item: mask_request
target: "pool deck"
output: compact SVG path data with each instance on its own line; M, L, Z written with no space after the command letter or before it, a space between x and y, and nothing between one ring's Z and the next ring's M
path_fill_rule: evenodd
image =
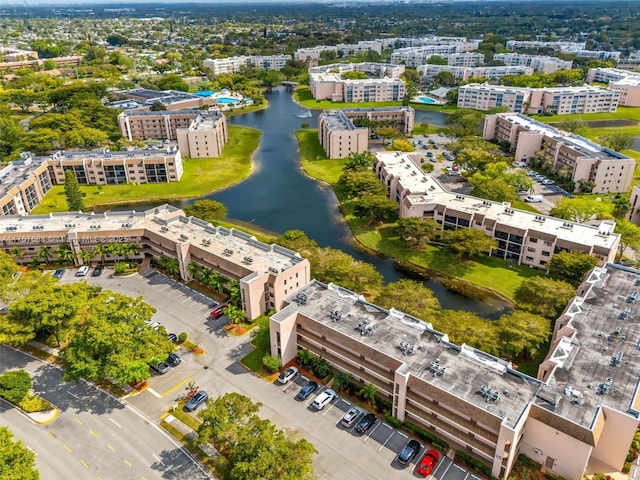
M424 105L444 105L448 102L442 100L438 100L433 98L426 95L420 95L413 97L410 101L410 103L414 103ZM429 102L426 102L421 100L421 98L428 98L433 101Z

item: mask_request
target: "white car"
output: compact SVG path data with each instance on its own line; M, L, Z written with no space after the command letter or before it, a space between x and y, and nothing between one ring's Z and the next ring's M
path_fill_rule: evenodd
M298 370L296 367L290 366L292 367L289 367L279 375L278 380L279 383L284 385L284 384L288 383L288 381L294 378L298 374Z
M328 404L336 398L336 392L330 389L327 389L318 395L314 401L312 405L316 410L321 410Z

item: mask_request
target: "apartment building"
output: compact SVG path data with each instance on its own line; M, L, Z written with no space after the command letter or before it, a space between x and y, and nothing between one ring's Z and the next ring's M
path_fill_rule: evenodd
M493 58L495 61L499 61L508 66L525 66L533 68L534 72L549 74L562 70L568 70L572 68L572 60L563 60L557 57L534 55L515 53L502 53L500 54L495 54Z
M17 62L25 60L37 60L39 57L37 51L31 50L25 50L14 48L0 47L0 57L3 62Z
M158 91L140 88L113 92L113 96L119 99L109 105L112 108L122 108L128 110L145 111L151 109L154 105L158 103L162 104L164 110L172 111L196 109L200 109L204 107L217 105L216 97L206 97L186 92L173 90Z
M275 244L266 244L243 232L222 227L215 227L200 219L185 216L183 211L169 205L164 205L146 211L106 212L101 214L70 212L23 216L0 216L0 239L4 250L12 256L14 247L22 250L22 261L28 262L35 258L43 246L51 247L53 252L62 244L68 244L74 249L76 262L82 262L81 251L95 252L95 247L99 244L134 242L140 247L139 257L157 258L161 256L178 259L180 277L185 280L192 279L188 266L192 262L199 266L207 268L239 282L242 299L242 307L251 320L266 312L281 309L284 298L307 283L310 278L309 262L297 253ZM96 254L93 260L98 261L100 256Z
M591 50L580 50L578 51L565 51L565 53L570 53L579 57L586 58L593 58L603 60L614 60L618 61L621 56L621 51L613 51Z
M371 41L359 41L355 44L339 44L335 47L337 52L340 57L346 57L353 56L360 52L368 52L372 51L381 54L382 52L382 43L376 40Z
M392 65L384 63L368 62L362 62L358 63L339 63L309 68L308 71L309 75L323 73L335 73L341 75L347 72L361 72L372 78L386 78L399 79L405 70L405 65Z
M191 123L199 116L200 112L195 110L153 111L146 111L126 110L118 115L118 122L122 136L130 140L162 139L177 140L177 128L188 128Z
M210 111L205 113L203 112L194 119L188 127L180 127L176 129L178 148L183 154L191 158L212 158L219 157L222 153L224 146L228 139L227 121L225 115L217 111Z
M203 63L204 67L212 70L215 75L236 73L245 68L253 68L274 71L278 71L290 62L292 57L289 55L271 55L269 56L243 56L229 57L217 59L205 59Z
M629 54L629 57L622 59L622 58L617 61L617 67L621 69L637 70L640 66L640 51L634 51Z
M82 56L66 56L64 57L57 57L46 59L31 59L0 62L0 71L14 71L22 68L43 69L45 61L51 61L55 62L56 68L76 66L80 64L83 58Z
M9 164L0 171L0 215L25 215L32 211L39 203L52 186L64 184L66 170L72 170L81 185L109 185L133 182L138 183L154 183L178 181L183 173L182 156L174 146L164 151L109 152L106 148L101 152L57 152L49 156L35 157L26 152L22 154L20 160Z
M571 222L557 218L544 216L512 208L508 203L494 202L446 191L435 179L421 170L418 157L398 152L376 153L377 160L374 169L379 180L386 186L389 199L399 204L399 217L421 217L432 218L445 230L455 230L459 228L475 228L496 239L499 246L489 254L503 259L537 268L544 268L553 254L563 250L583 252L596 257L603 262L614 261L621 236L614 233L615 221L605 220L596 226Z
M318 138L328 158L344 158L348 156L352 153L360 153L365 152L368 148L368 127L356 127L351 119L346 116L342 110L325 110L318 116Z
M519 49L540 49L545 48L554 50L569 51L580 51L586 49L586 42L576 42L554 41L522 41L510 40L506 42L506 48L510 50Z
M484 63L484 54L475 52L449 53L431 53L443 47L431 46L429 47L407 48L394 51L391 55L390 63L395 64L402 64L414 68L427 63L432 56L438 56L444 58L449 66L466 67L475 67ZM450 50L447 45L447 48L442 50Z
M588 70L586 82L596 82L607 83L609 88L620 92L619 105L636 107L640 106L640 73L616 68L592 68Z
M270 318L271 353L281 358L284 365L295 357L298 349L305 349L323 358L336 370L351 375L359 385L373 384L380 396L392 404L391 414L399 420L419 426L489 466L494 478L508 478L519 454L524 454L541 464L544 471L572 480L580 480L585 473L620 471L640 417L638 406L640 365L635 352L640 326L636 320L617 323L624 307L617 305L617 298L637 298L638 272L610 265L593 270L563 314L556 322L550 351L536 378L515 370L510 362L492 356L465 344L457 345L431 323L392 308L386 309L368 302L360 295L333 284L326 285L314 280L284 299L284 307ZM625 318L632 319L637 303L632 300Z
M463 37L427 36L429 37L421 37L417 38L413 37L396 37L377 39L382 45L383 49L396 49L410 47L430 46L451 45L458 45L458 52L477 50L482 40L473 40Z
M571 181L575 183L577 191L582 181L593 183L593 193L627 192L632 182L635 165L635 160L620 153L599 145L583 137L562 131L517 113L501 113L485 116L483 137L486 139L510 143L516 162L525 162L538 154L543 154L549 157L555 169L565 168L570 172Z
M351 153L362 153L368 149L369 128L365 127L356 127L352 121L359 119L366 119L373 122L383 122L397 129L406 135L413 131L415 112L411 107L382 107L378 108L353 108L337 110L326 110L318 117L318 138L328 158L345 158Z
M508 106L512 111L539 114L548 113L565 114L611 112L616 111L621 93L616 90L592 86L572 87L537 88L528 88L481 84L467 84L459 88L458 101L457 106L482 110L488 110L495 107Z
M634 186L631 191L630 200L630 208L627 217L631 222L637 225L640 225L640 186Z
M491 66L469 67L461 67L445 65L438 65L426 64L417 67L417 71L424 81L433 82L440 72L447 72L452 73L455 79L460 82L467 81L473 78L482 78L492 80L497 80L508 75L533 75L533 68L522 66Z
M301 48L294 52L294 61L300 61L305 62L309 67L313 67L317 66L322 52L327 51L335 52L337 56L337 46L317 46L310 48Z

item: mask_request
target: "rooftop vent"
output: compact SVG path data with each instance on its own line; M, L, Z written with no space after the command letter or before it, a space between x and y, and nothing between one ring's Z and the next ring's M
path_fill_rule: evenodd
M227 248L225 248L223 252L224 257L225 256L229 256L233 254L235 252L231 249Z
M243 260L245 264L252 264L253 262L253 258L250 256L245 256Z
M302 293L298 293L295 298L296 302L300 305L305 305L308 303L308 299L307 295Z
M466 198L462 195L456 195L455 198L459 200L463 200Z
M638 291L634 291L627 299L626 302L629 303L633 303L637 301L639 296Z
M277 275L279 272L279 270L277 268L273 267L269 267L268 269L270 273Z
M333 322L339 322L342 318L342 314L340 311L333 309L330 313L330 317Z
M363 320L358 323L358 324L355 329L359 331L360 331L361 335L369 335L373 333L373 328L369 323L367 320Z
M33 225L32 228L34 230L42 230L44 229L44 225Z
M168 226L164 225L162 226L161 227L161 231L166 232L169 230Z
M504 213L511 215L514 214L514 210L509 208L505 208Z
M210 246L211 244L211 240L206 238L202 240L202 244L206 246Z
M604 382L599 386L597 394L604 395L610 392L612 388L613 380L612 378L606 378Z
M189 239L189 237L188 236L184 234L180 234L180 238L181 240L185 240L185 241Z
M574 225L570 222L563 222L562 227L571 229L573 226Z
M480 391L481 394L487 403L497 403L500 398L500 392L497 390L493 390L491 386L487 385L482 385Z
M429 367L428 365L427 370L431 372L435 377L443 377L446 372L446 367L441 366L438 359L434 361L430 362Z

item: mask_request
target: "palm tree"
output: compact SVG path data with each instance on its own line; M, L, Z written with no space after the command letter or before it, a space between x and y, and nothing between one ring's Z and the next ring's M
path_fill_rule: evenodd
M111 256L115 256L122 255L123 253L123 244L115 242L111 242L113 243L109 243L105 246L107 255Z
M211 277L208 282L207 286L217 293L222 293L225 284L227 280L222 274L218 273L212 273Z
M230 281L227 286L227 289L229 293L229 303L230 303L238 307L242 306L242 296L240 287L238 281Z
M74 263L76 258L75 253L72 248L69 244L61 244L56 250L56 254L59 260L63 261L67 263Z
M128 243L121 244L120 247L120 252L125 255L125 258L128 262L129 258L129 255L136 255L139 253L140 249L139 245L137 243L133 242L126 242Z
M88 250L81 249L79 253L79 256L82 261L83 264L89 264L94 256L94 253Z
M370 407L374 407L377 393L377 388L371 384L366 384L357 394L364 400L366 400Z
M36 256L36 258L40 261L44 263L49 263L50 258L52 254L52 250L49 246L45 245L45 246L41 247Z
M228 305L224 311L225 315L230 319L231 323L239 323L246 318L245 312L241 309L233 305Z
M101 243L97 243L93 249L93 253L94 257L96 255L100 256L101 262L103 264L105 263L105 259L106 249L105 245Z
M192 261L188 264L187 269L189 273L192 277L193 278L197 280L198 278L201 267L194 262Z
M310 366L315 358L313 354L311 354L308 350L304 349L299 349L297 353L297 360L300 365L300 366L305 367Z
M24 258L24 253L20 247L13 247L10 252L12 256L16 258L21 266L23 265L22 260L23 256Z

